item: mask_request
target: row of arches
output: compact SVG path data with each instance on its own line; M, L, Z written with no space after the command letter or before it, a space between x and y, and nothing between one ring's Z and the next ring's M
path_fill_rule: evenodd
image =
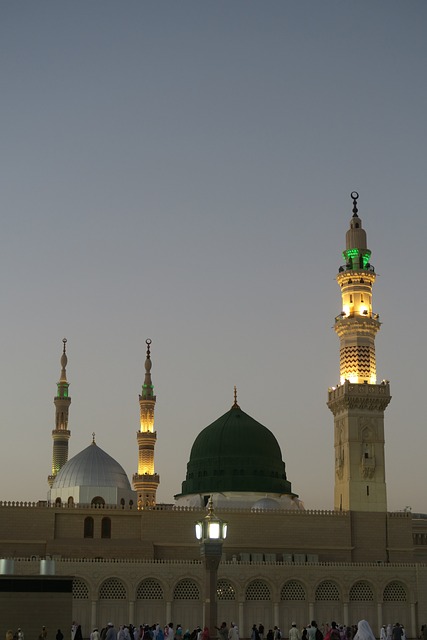
M396 619L408 626L414 622L414 612L410 601L409 590L403 581L391 580L378 587L367 580L356 580L349 588L345 588L336 581L325 579L313 587L310 582L296 579L287 580L277 587L270 583L268 579L254 578L242 584L227 578L220 578L217 583L218 620L237 620L242 638L249 637L252 623L262 621L267 629L276 625L286 630L294 619L299 626L304 626L313 618L319 621L330 621L334 619L344 624L354 623L363 618L368 620L373 628ZM136 585L131 586L118 577L110 577L92 586L82 577L76 577L73 582L73 618L79 620L85 630L96 625L105 626L108 617L117 624L166 623L172 620L186 628L194 628L204 621L204 597L202 582L192 577L183 577L172 583L156 577L146 577Z
M140 600L165 600L165 589L157 578L147 578L141 581L137 587L135 593L130 593L124 582L118 578L112 577L103 581L99 587L96 595L91 593L88 585L82 578L75 578L73 582L73 599L84 599L116 600ZM407 590L403 582L395 581L388 582L379 594L372 584L365 580L358 580L348 590L348 601L367 602L408 602L408 596ZM200 587L194 579L185 578L178 581L172 589L172 600L199 600L202 596ZM244 589L243 593L245 601L271 601L273 597L272 590L269 584L264 580L256 579L249 582ZM343 600L343 594L338 584L331 580L323 580L316 587L314 593L314 601L320 601L339 602ZM302 581L289 580L282 585L279 600L304 602L308 600L308 590ZM237 589L229 579L220 579L217 583L217 600L233 601L239 599Z

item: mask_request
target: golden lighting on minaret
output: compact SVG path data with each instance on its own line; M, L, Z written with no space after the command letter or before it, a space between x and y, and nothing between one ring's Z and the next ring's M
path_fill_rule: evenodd
M346 261L345 265L340 267L337 280L341 290L342 302L342 312L335 319L335 330L340 339L340 384L347 380L353 383L363 383L376 384L375 336L380 328L379 316L372 311L372 288L376 278L374 268L369 262L371 253L367 246L366 232L362 227L362 222L358 215L357 203L358 193L352 191L353 205L353 216L350 222L350 228L346 234L346 248L343 252L343 256Z
M155 473L154 456L154 452L157 435L154 429L154 412L156 400L151 377L151 370L152 366L150 349L152 340L147 338L146 342L147 348L145 364L145 377L141 395L139 396L140 412L140 429L137 433L138 449L138 471L133 477L134 488L138 493L138 509L154 506L156 502L156 492L159 481L159 476Z

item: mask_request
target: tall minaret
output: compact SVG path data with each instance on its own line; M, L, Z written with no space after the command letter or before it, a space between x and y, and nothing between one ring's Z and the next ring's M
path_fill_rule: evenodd
M66 353L66 347L67 339L63 338L63 351L60 362L61 368L60 380L57 384L57 395L54 399L55 409L55 428L52 432L53 443L52 474L48 476L48 482L51 489L57 474L61 468L68 460L68 443L70 436L70 432L68 429L68 418L71 399L68 394L69 385L66 375L66 368L68 360Z
M353 215L350 221L350 228L346 234L346 248L343 254L345 265L340 267L336 280L341 288L342 302L342 311L335 319L335 330L340 340L340 384L329 389L327 404L334 415L335 476L334 509L339 510L387 512L384 445L384 412L391 399L388 380L377 384L376 376L375 337L380 328L379 315L372 312L372 288L376 278L374 269L370 262L371 253L367 247L367 240L357 208L358 192L352 192L353 206Z
M142 393L139 397L140 411L140 431L137 432L138 450L138 472L133 475L133 482L134 488L138 495L138 510L155 506L156 502L156 493L159 482L159 475L154 472L154 451L157 435L154 429L154 410L156 401L156 397L153 393L153 386L151 376L151 369L152 365L150 351L151 340L147 338L146 342L147 348L145 364L145 376L144 383L142 387Z

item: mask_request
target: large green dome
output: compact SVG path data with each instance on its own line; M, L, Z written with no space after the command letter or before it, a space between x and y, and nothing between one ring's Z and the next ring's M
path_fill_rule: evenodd
M182 484L182 493L178 497L192 494L224 492L256 492L282 494L292 494L291 483L287 481L285 467L278 442L272 432L243 411L236 403L230 410L203 430L197 437L192 447L187 469L186 479Z

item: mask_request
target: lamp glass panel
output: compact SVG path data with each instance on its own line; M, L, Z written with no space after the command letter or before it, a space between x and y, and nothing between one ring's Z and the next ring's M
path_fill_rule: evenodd
M210 522L209 525L208 537L211 539L218 539L220 536L220 523L218 522Z
M196 537L198 540L202 539L202 525L199 521L197 524L196 522L195 529Z

